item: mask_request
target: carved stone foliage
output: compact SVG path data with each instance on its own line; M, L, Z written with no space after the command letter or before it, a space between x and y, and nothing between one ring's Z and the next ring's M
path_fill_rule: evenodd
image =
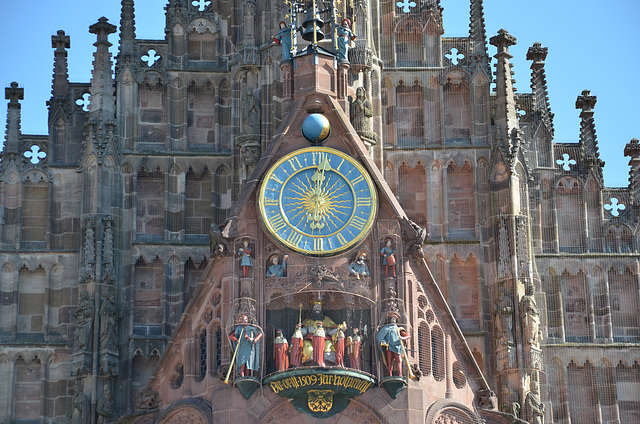
M159 422L159 424L208 424L208 420L198 411L194 409L190 408L184 408L170 414Z

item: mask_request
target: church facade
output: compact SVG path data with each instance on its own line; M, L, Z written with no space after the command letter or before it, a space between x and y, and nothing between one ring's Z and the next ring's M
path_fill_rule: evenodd
M137 39L134 0L122 0L120 28L101 18L88 29L96 38L91 82L70 82L67 71L68 36L62 30L52 37L54 68L47 135L22 134L20 127L21 88L13 82L5 91L8 107L5 143L0 166L0 370L7 380L0 388L0 423L449 423L640 423L640 262L637 222L640 211L640 145L635 138L624 148L631 168L628 188L605 188L595 129L595 95L577 92L576 108L580 110L580 142L556 143L545 78L547 48L536 42L529 50L531 93L515 93L509 49L517 40L505 30L487 40L482 0L470 0L469 37L445 37L439 0L407 1L167 1L165 40ZM108 49L118 33L118 55L113 59Z

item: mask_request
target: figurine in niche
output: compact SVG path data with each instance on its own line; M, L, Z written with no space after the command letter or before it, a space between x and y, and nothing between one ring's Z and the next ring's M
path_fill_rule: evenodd
M77 352L82 352L88 350L91 342L91 338L94 316L94 304L86 290L82 290L80 293L80 297L79 306L75 313L75 321L76 327L74 341L74 347Z
M356 369L361 370L360 359L360 351L361 343L362 339L359 333L359 328L354 328L352 336L347 337L346 342L346 349L349 359L350 367Z
M271 255L270 261L271 265L267 268L266 275L267 278L276 277L286 277L286 271L287 265L286 261L289 255L284 255L281 264L277 254Z
M240 266L242 270L242 277L249 277L249 271L253 266L252 250L249 246L249 240L245 239L242 246L238 251L236 255L240 261Z
M303 341L302 324L300 323L295 325L296 326L293 334L291 338L290 358L290 362L291 366L295 367L299 367L302 363L303 351Z
M382 258L382 264L385 270L385 277L388 277L389 271L391 269L393 277L396 277L396 271L395 267L396 261L396 250L392 248L392 238L386 238L384 247L380 251L380 255Z
M535 299L533 295L534 289L533 284L527 284L525 288L525 294L520 301L521 315L523 322L524 333L526 342L533 346L538 347L540 342L540 335L539 324L540 320L539 313Z
M277 372L281 372L286 370L289 366L289 358L287 354L288 347L288 343L286 338L284 337L282 329L276 329L276 336L274 340L274 353L276 369Z
M379 329L376 340L383 354L383 359L386 365L388 376L393 376L394 363L398 373L398 376L402 377L402 357L406 354L405 350L407 341L410 337L404 328L397 325L397 314L391 314L388 318L388 324Z
M537 383L532 380L530 386L531 391L526 395L525 401L524 408L525 406L526 419L532 424L544 424L544 417L545 407L540 398L538 391Z
M496 338L497 339L502 341L499 343L509 346L514 346L513 337L513 317L514 307L512 298L506 292L505 288L499 288L498 295L498 302L496 306L495 316Z
M366 251L362 250L357 253L356 261L352 263L349 267L349 273L357 279L359 279L370 276L370 272L368 267L366 263L367 255Z
M232 347L236 353L236 363L241 377L245 377L248 369L251 374L259 369L260 355L260 342L263 335L261 331L256 327L249 325L249 318L244 314L239 317L237 326L234 331L229 334L229 338L232 343Z
M336 28L337 38L337 57L339 62L348 62L348 53L349 45L350 41L355 40L356 36L351 29L351 21L346 18L341 21L341 25Z
M324 358L325 348L326 334L322 321L317 321L315 324L312 334L311 333L313 352L313 360L318 366L323 367L325 366Z
M302 322L303 327L301 331L305 338L303 346L303 353L302 364L318 355L324 355L324 359L335 362L335 353L333 345L332 337L337 334L337 325L332 319L325 315L322 308L323 302L312 299L310 302L313 306L309 317ZM324 346L318 351L313 344L313 335L317 326L317 322L322 323L323 332L325 333L325 339Z
M336 357L335 365L338 366L344 367L345 337L345 332L347 328L346 322L342 322L344 323L338 325L337 332L335 339L335 343L334 347L335 351L335 359Z
M297 49L297 39L296 35L297 29L292 26L288 26L283 20L279 24L280 31L273 37L273 41L277 44L281 45L282 49L282 57L283 61L291 60Z
M73 401L73 409L71 418L72 420L72 424L84 424L89 422L90 410L90 405L89 398L84 394L83 389L83 385L79 382L76 388L76 395Z
M113 399L110 384L106 383L103 390L103 394L100 398L97 405L97 411L98 417L97 424L106 424L112 421L114 414Z
M250 135L260 134L260 106L259 101L256 97L252 88L246 85L242 99L243 123L244 133Z
M373 109L371 101L367 97L365 87L358 87L356 90L356 97L350 106L350 115L352 123L356 131L370 131L370 124L369 126L370 119L373 115Z

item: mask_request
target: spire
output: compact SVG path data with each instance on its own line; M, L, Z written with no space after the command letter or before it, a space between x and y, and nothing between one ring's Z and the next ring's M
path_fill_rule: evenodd
M496 136L497 140L509 140L514 133L514 130L519 130L519 126L516 108L514 82L512 68L510 60L513 56L509 53L509 46L516 45L516 38L512 36L505 30L501 29L498 34L490 39L490 43L497 47L497 54L493 57L497 58L495 77L496 86L495 90L496 94L496 110L495 114Z
M631 203L636 207L640 201L640 145L639 140L634 138L625 146L624 155L631 158L629 162L630 169L629 174L629 186L631 194Z
M593 115L594 115L593 109L597 101L597 97L592 95L589 90L583 90L580 96L578 96L575 105L577 109L581 109L580 116L581 120L580 139L580 146L585 163L591 168L598 167L599 174L602 178L602 168L604 165L604 161L600 160L599 151L597 144L597 140Z
M471 0L470 9L470 30L469 35L471 48L470 53L471 59L480 63L484 63L487 74L490 74L490 62L487 49L485 24L483 6L483 0Z
M550 109L545 71L544 67L546 58L548 51L548 47L542 47L540 43L536 42L533 46L528 49L526 59L533 61L531 68L532 72L531 81L531 86L534 99L534 110L537 117L540 117L547 127L552 137L554 133L553 120L553 114Z
M134 42L136 37L135 30L135 11L134 0L122 0L120 27L120 40L117 69L119 68L122 62L129 62L132 60L134 52Z
M116 32L116 27L108 22L107 18L101 17L96 24L90 26L90 33L97 35L97 42L93 44L97 49L94 58L90 93L91 99L89 109L90 114L94 114L100 111L106 112L112 117L115 112L115 104L114 89L111 70L112 66L111 55L108 48L112 45L108 40L108 35Z
M68 94L69 82L67 58L68 54L66 49L70 48L70 37L66 35L63 30L59 30L56 35L52 36L52 46L55 50L54 55L54 65L52 89L52 94L54 97L59 96L65 96Z
M21 133L20 127L21 115L21 106L19 100L24 100L24 88L19 88L17 82L12 82L10 87L5 88L5 99L9 100L7 113L6 138L4 148L2 153L3 157L14 155L18 153L19 144Z

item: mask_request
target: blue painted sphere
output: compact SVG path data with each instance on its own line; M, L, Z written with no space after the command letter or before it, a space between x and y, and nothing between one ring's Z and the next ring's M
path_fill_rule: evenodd
M331 130L329 121L323 114L314 113L306 117L302 125L302 133L304 137L312 143L322 143L329 137Z

